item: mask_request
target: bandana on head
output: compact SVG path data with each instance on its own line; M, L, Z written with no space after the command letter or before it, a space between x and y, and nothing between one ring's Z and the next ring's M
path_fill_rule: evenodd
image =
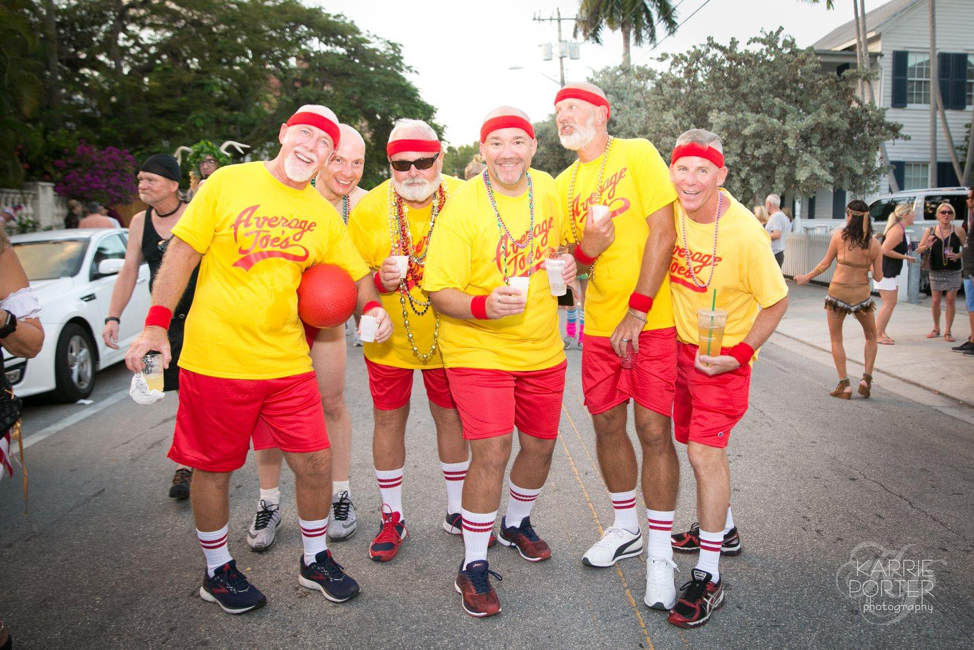
M722 153L716 149L704 146L698 143L688 143L674 148L671 158L671 166L679 159L687 156L704 158L712 162L718 167L724 167L724 158Z
M441 143L437 140L402 139L392 141L387 144L387 156L391 158L392 155L403 152L437 153L441 151Z
M333 148L337 150L340 140L340 133L339 126L329 118L314 112L307 111L295 113L287 122L287 126L292 126L302 124L313 126L320 129L330 136L333 142Z
M554 104L566 99L576 99L587 102L596 106L604 106L607 110L607 120L611 114L611 108L607 99L595 93L579 88L564 88L557 93Z
M507 128L518 128L524 130L533 140L535 137L533 127L529 121L517 115L505 115L492 118L484 122L481 128L480 139L481 143L484 143L489 135L494 131Z
M170 180L178 182L181 180L181 172L179 164L174 156L167 154L155 154L146 159L140 167L140 171L158 175Z

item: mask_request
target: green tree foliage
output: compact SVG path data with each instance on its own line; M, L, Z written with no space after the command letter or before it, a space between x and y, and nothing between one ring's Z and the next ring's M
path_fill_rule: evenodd
M457 147L449 146L444 150L443 167L443 173L463 179L466 166L470 163L475 154L479 154L479 142L474 142Z
M31 5L27 0L5 0L0 6L0 186L19 185L24 176L24 168L20 157L32 135L26 123L40 106L43 90L39 77L41 68L38 43L32 27Z
M127 148L139 158L206 139L218 142L230 139L252 145L255 158L274 154L280 126L301 104L325 104L364 135L369 153L363 185L376 185L388 173L382 152L395 118L411 117L432 122L435 112L409 81L399 45L365 34L342 16L307 7L296 0L65 0L57 3L56 28L61 93L58 106L54 95L30 123L40 142L55 140L59 123L76 137L97 145ZM30 163L41 169L45 160L64 156L43 146L32 150ZM44 34L42 4L35 1L31 20L34 33Z
M885 109L859 103L855 95L854 75L837 76L824 70L811 48L799 49L792 37L782 37L780 30L749 39L745 48L735 39L725 46L711 40L684 53L660 58L669 63L669 70L661 73L641 66L623 75L618 68L603 68L591 80L606 92L614 109L609 131L619 136L649 138L666 159L680 133L691 128L706 128L721 136L730 173L726 185L731 193L747 204L774 190L789 190L805 196L820 188L841 187L858 197L875 188L880 177L889 170L875 156L879 143L900 138L901 125L885 120Z
M657 23L661 24L669 34L675 33L677 26L675 8L670 0L581 0L574 34L597 44L603 43L601 33L604 28L614 31L620 31L623 39L623 50L622 65L627 69L631 62L630 50L632 43L639 47L645 43L653 44L657 43Z
M538 149L532 160L532 167L546 172L555 177L574 162L577 157L574 151L566 149L561 145L558 135L558 131L553 113L545 121L532 123L538 143Z

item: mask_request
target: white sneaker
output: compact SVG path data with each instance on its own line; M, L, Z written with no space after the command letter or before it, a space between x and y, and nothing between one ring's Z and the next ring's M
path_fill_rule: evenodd
M668 611L672 609L676 603L676 591L674 579L674 570L680 570L672 560L663 559L650 556L647 560L647 584L644 602L648 607L658 610Z
M620 560L625 558L639 556L643 550L643 537L641 531L633 533L621 528L611 527L605 531L601 539L592 546L583 556L582 563L587 566L596 567L610 567Z
M282 522L282 518L278 504L270 503L261 500L253 522L248 532L247 542L254 552L263 552L270 548L276 539L276 533Z
M354 333L353 343L353 347L363 347L363 342L357 330Z

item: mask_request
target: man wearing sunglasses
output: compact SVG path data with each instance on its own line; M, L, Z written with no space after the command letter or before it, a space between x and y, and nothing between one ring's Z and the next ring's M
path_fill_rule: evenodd
M392 177L368 193L354 209L349 220L349 234L362 257L373 272L375 285L393 322L393 335L385 342L365 342L364 353L374 407L373 460L382 502L380 530L370 545L369 554L372 560L384 563L395 558L406 534L402 494L406 452L405 435L414 370L421 370L436 431L438 453L447 489L447 505L442 526L447 533L460 534L460 498L468 463L468 453L456 407L451 396L438 343L440 317L429 305L429 297L421 287L429 242L439 236L438 217L462 181L442 174L441 144L434 130L423 121L404 119L395 123L386 150ZM435 509L438 518L444 511Z

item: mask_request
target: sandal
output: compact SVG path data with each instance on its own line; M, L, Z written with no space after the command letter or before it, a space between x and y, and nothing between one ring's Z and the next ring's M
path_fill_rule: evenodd
M839 381L837 386L834 390L830 392L830 396L847 400L851 399L851 387L849 378L846 378ZM849 392L846 392L846 388L850 388Z
M859 394L865 398L869 398L871 394L871 386L873 378L871 374L865 372L862 377L862 381L866 383L864 387L861 382L858 388Z
M926 338L930 339L939 337L940 335L940 330L938 329L932 329L931 332L926 335Z
M887 336L879 339L877 340L878 344L889 345L893 345L895 344L894 340Z
M955 338L948 332L944 335L944 337L945 341L951 343L956 342Z

